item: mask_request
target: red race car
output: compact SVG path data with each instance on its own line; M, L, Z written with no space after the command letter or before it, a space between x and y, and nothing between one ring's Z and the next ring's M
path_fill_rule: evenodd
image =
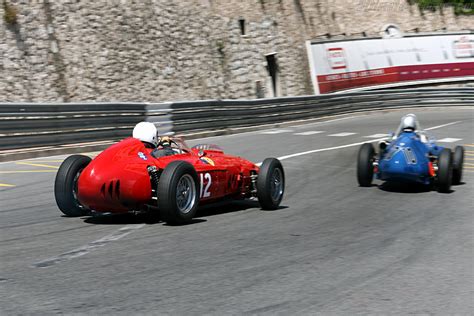
M92 160L88 156L76 155L70 156L61 164L55 180L55 199L60 210L67 216L86 216L90 211L107 213L144 212L159 212L161 219L168 223L181 224L191 221L197 210L198 206L227 198L242 199L257 197L262 209L276 209L282 200L285 182L284 170L279 160L272 158L266 158L260 166L242 158L225 154L220 148L214 145L200 145L189 148L184 141L177 139L171 140L166 148L160 145L156 148L150 148L137 138L128 138L111 146Z

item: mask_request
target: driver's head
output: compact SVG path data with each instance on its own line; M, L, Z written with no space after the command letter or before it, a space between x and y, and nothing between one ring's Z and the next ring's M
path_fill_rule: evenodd
M402 118L401 124L404 131L409 131L413 132L413 131L417 130L417 120L416 115L412 114L408 114Z
M163 136L160 141L160 144L164 147L170 147L171 145L171 138L168 136Z
M134 127L133 132L133 138L139 139L143 142L150 144L155 147L157 146L157 139L158 135L156 126L152 123L148 122L140 122Z

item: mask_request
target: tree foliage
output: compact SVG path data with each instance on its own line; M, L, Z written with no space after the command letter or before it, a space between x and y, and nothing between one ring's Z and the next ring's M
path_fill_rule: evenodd
M456 14L474 14L474 0L413 0L417 3L421 10L425 10L436 11L437 9L441 9L448 6L453 7Z
M7 25L13 25L17 24L17 16L18 14L16 8L10 4L8 4L5 0L3 1L4 17L4 21L5 21Z

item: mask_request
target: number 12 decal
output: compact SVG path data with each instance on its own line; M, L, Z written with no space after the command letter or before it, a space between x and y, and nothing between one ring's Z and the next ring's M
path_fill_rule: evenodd
M205 198L210 197L211 193L209 191L212 181L211 175L208 173L202 174L201 172L200 177L201 184L200 189L200 196L201 198ZM207 180L207 185L206 183L205 189L204 186L204 181ZM204 189L203 191L203 187Z

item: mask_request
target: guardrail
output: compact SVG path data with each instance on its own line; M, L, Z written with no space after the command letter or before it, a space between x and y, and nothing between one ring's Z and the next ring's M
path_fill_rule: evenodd
M143 120L158 123L160 132L172 132L180 134L189 134L207 131L220 130L316 118L330 115L364 111L382 108L436 106L459 106L474 105L474 88L451 88L447 89L407 89L357 92L340 94L248 100L217 100L163 103L70 103L66 104L50 103L0 103L0 152L31 147L52 146L109 140L116 140L129 136L134 125Z
M133 127L138 122L152 117L156 122L164 121L166 126L167 122L163 118L167 117L169 104L123 103L69 103L65 104L53 103L0 103L0 150L25 148L43 146L50 146L77 143L94 142L106 140L115 140L129 136Z
M474 105L474 88L456 88L454 89L412 89L356 92L352 93L315 96L276 98L271 99L206 101L190 102L177 102L171 104L173 127L173 131L177 133L195 132L212 129L223 129L231 127L241 127L306 119L338 114L382 108L412 106L439 106Z

